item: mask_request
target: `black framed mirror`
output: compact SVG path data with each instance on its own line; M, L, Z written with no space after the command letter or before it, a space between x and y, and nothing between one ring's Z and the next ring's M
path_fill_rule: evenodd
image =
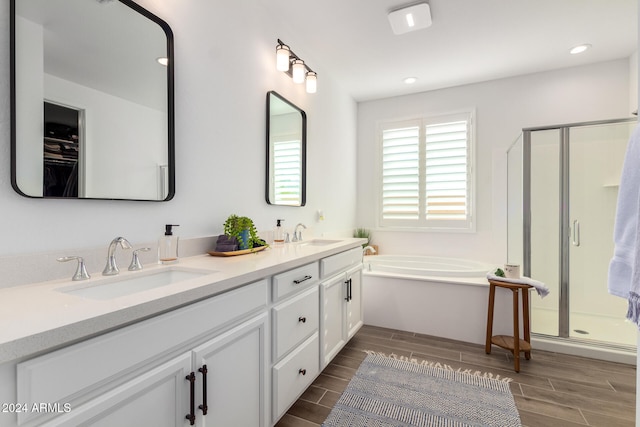
M267 143L266 182L266 202L273 205L298 206L305 206L306 199L306 113L302 110L274 91L269 91L267 95L266 139Z
M93 199L166 201L173 197L175 190L173 48L173 34L167 23L130 0L11 0L11 153L12 187L21 195L34 198Z

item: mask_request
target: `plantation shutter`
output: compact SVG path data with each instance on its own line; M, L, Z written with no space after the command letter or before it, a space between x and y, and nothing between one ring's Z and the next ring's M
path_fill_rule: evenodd
M382 140L382 218L389 220L418 220L420 215L420 163L419 159L420 143L420 125L408 127L384 130Z
M381 149L380 197L378 225L382 227L437 230L458 230L473 231L475 227L472 208L473 192L472 169L471 126L472 113L461 113L452 115L389 123L382 126L380 135Z
M425 185L426 209L426 220L463 220L467 219L468 145L467 121L455 121L457 122L439 123L426 125Z
M290 141L278 141L273 143L273 177L275 193L275 204L293 205L298 206L301 202L301 163L301 140L292 140Z

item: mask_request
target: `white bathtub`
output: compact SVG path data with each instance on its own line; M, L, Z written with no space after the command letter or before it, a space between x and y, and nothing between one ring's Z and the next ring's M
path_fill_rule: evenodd
M479 344L485 344L488 294L489 287L485 274L495 266L471 260L418 256L374 255L364 257L363 293L364 317L365 324L419 333ZM493 334L513 335L512 296L511 291L498 289L496 295Z
M421 256L397 255L381 255L379 256L369 256L365 257L365 268L367 271L392 273L402 276L454 277L479 278L485 281L486 273L492 269L491 265L477 261L461 259Z

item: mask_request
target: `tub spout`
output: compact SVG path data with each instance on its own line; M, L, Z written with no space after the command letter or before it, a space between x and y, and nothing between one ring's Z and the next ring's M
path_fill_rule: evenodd
M371 246L367 246L363 248L363 255L371 254L375 254L376 252L376 250Z

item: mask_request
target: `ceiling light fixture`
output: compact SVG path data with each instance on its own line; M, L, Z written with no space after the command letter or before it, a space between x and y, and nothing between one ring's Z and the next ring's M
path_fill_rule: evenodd
M429 3L424 2L401 8L389 12L388 17L393 33L397 35L403 34L408 32L426 28L432 25L432 20Z
M413 20L413 15L410 13L409 13L405 16L407 24L410 27L414 27L415 25L414 18Z
M408 77L403 80L405 84L412 84L416 82L417 80L417 78L415 77Z
M317 73L308 67L304 61L300 58L286 45L278 38L276 49L276 69L284 72L293 78L294 83L304 83L306 80L306 91L309 93L316 93L317 89Z
M166 57L159 57L155 60L160 64L164 66L167 66L169 62L169 59Z
M591 44L582 44L572 48L570 51L571 54L577 54L582 53L591 48L592 47Z

